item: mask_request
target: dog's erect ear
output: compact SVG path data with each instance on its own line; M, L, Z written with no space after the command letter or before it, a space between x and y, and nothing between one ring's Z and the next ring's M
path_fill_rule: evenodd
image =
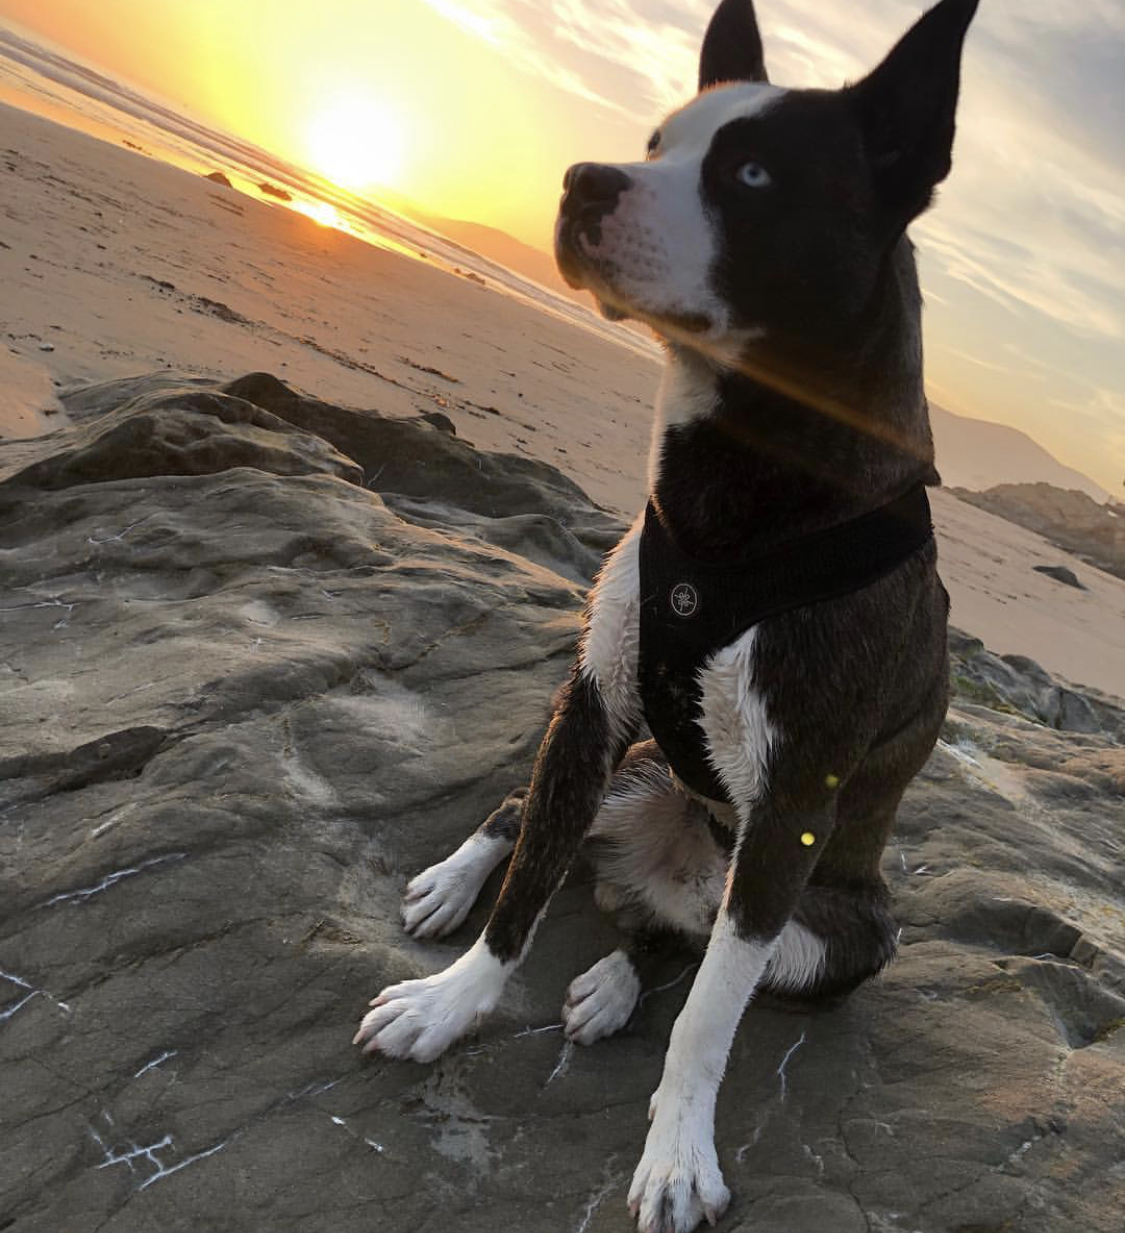
M702 45L699 70L699 91L723 82L767 82L762 46L752 0L722 0L710 22Z
M930 204L934 188L950 171L962 46L966 31L978 5L978 0L943 0L925 14L868 77L844 91L858 115L877 193L894 224L903 227Z

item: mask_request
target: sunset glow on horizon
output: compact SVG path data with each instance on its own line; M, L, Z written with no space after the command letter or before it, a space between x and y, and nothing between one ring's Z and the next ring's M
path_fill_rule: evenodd
M370 96L357 91L341 95L314 112L306 123L304 132L308 153L301 161L339 186L357 192L379 187L394 187L398 185L406 165L408 137L403 122L394 110Z
M692 94L699 40L716 0L322 0L315 6L282 6L266 1L103 0L95 7L78 0L0 0L0 15L178 109L396 210L415 206L429 216L486 224L548 252L563 170L574 161L622 162L642 157L647 137L664 114ZM1029 0L1023 5L982 4L966 46L954 169L932 210L913 226L925 296L928 385L936 401L956 412L1019 427L1117 495L1125 470L1125 313L1115 268L1125 247L1125 147L1119 119L1123 106L1120 63L1125 56L1125 5L1096 0L1081 7ZM757 0L771 79L783 85L835 87L871 69L931 0Z

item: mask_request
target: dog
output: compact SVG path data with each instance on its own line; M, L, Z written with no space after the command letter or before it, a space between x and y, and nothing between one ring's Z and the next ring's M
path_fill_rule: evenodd
M922 375L921 300L908 224L925 209L950 169L962 45L978 0L943 0L923 15L871 74L842 90L785 90L768 82L752 0L721 0L702 42L698 96L663 122L639 163L574 165L566 174L556 233L557 264L572 286L589 290L607 316L651 325L667 352L653 436L648 507L606 560L589 597L575 667L560 693L527 789L513 794L456 852L409 883L402 914L414 937L444 935L462 922L489 873L515 848L488 926L470 950L443 972L382 990L354 1041L391 1057L433 1060L494 1006L586 836L598 875L595 899L630 925L633 939L571 982L562 1015L568 1039L587 1045L625 1025L640 993L639 954L646 935L663 928L706 939L706 950L672 1034L627 1204L644 1233L684 1233L721 1215L730 1201L713 1145L715 1100L737 1024L756 990L813 999L842 997L889 963L898 940L879 863L903 793L934 747L948 705L947 596L939 577L925 488L938 483ZM636 742L644 719L653 738Z

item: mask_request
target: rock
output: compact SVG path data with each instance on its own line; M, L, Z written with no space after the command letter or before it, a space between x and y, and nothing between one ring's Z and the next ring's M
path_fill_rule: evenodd
M1080 690L1055 680L1036 662L1024 656L1014 655L997 656L987 651L979 641L953 628L949 633L954 694L965 700L1024 717L1051 727L1072 731L1102 733L1116 740L1125 739L1125 704L1089 688Z
M620 1036L588 1049L562 1045L557 1014L568 980L617 944L579 869L564 886L496 1015L433 1066L362 1060L348 1042L368 999L387 982L444 967L484 924L499 874L454 940L423 945L402 934L397 902L408 877L447 852L529 771L552 693L572 657L587 561L613 521L550 467L477 451L427 423L330 406L259 374L225 385L164 374L73 391L63 398L73 424L49 437L0 447L0 1088L0 1222L17 1233L254 1227L308 1233L444 1226L464 1231L627 1233L625 1190L644 1141L647 1105L696 957L674 950L655 957L655 985ZM874 1229L1107 1233L1119 1223L1125 955L1119 836L1125 773L1122 748L1108 731L1114 703L1085 693L1100 730L1068 732L1022 717L998 690L1028 706L1059 685L1032 665L954 635L958 667L992 702L958 698L941 744L907 794L885 864L903 931L899 960L840 1008L817 1015L751 1007L736 1039L716 1118L719 1158L736 1198L720 1228L805 1233Z
M228 188L233 188L232 184L229 178L221 171L216 170L210 173L206 174L204 178L222 186Z
M157 476L190 476L223 472L239 466L251 466L279 475L330 474L360 485L363 474L358 466L315 435L294 431L268 412L250 402L215 390L187 389L128 399L92 424L68 432L64 444L52 439L43 459L14 472L14 483L44 489L59 489L93 482Z
M982 492L958 488L950 490L960 499L1038 533L1055 545L1120 578L1125 578L1125 506L1098 503L1085 493L1075 490L1058 488L1046 483L1001 484Z
M190 301L196 310L216 317L228 323L235 324L249 325L254 324L243 315L234 310L224 303L202 296L190 296Z
M268 182L261 182L258 186L259 190L264 194L284 202L291 202L293 199L291 194L286 190Z
M456 428L449 416L442 412L438 411L421 412L421 418L440 430L456 437Z
M324 438L362 466L367 485L380 493L389 506L429 526L468 531L505 549L514 549L575 581L590 583L604 553L617 542L625 528L620 520L593 504L580 488L550 465L519 455L485 453L433 426L424 415L413 419L393 419L333 406L294 392L270 374L254 373L226 385L227 393L247 400Z
M1059 565L1051 566L1038 565L1032 567L1035 572L1041 573L1069 586L1081 590L1088 590L1079 580L1073 571L1067 567Z

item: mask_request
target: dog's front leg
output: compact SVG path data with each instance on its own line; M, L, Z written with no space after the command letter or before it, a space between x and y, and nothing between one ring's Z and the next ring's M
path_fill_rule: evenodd
M523 956L537 922L566 873L597 812L611 776L634 731L611 717L592 672L577 667L560 697L558 706L540 749L524 809L521 831L501 892L485 930L471 949L450 967L430 977L403 982L383 990L364 1019L352 1043L363 1044L365 1052L378 1051L391 1056L426 1061L434 1059L496 1005L507 979Z
M673 1028L661 1080L649 1107L651 1126L629 1193L629 1206L642 1233L689 1233L705 1217L712 1225L727 1207L730 1196L719 1167L714 1144L714 1121L716 1098L738 1022L772 957L779 961L797 925L788 923L804 885L833 822L829 802L794 810L784 809L772 800L745 813L724 896L701 967ZM801 841L810 833L816 838L813 846Z

